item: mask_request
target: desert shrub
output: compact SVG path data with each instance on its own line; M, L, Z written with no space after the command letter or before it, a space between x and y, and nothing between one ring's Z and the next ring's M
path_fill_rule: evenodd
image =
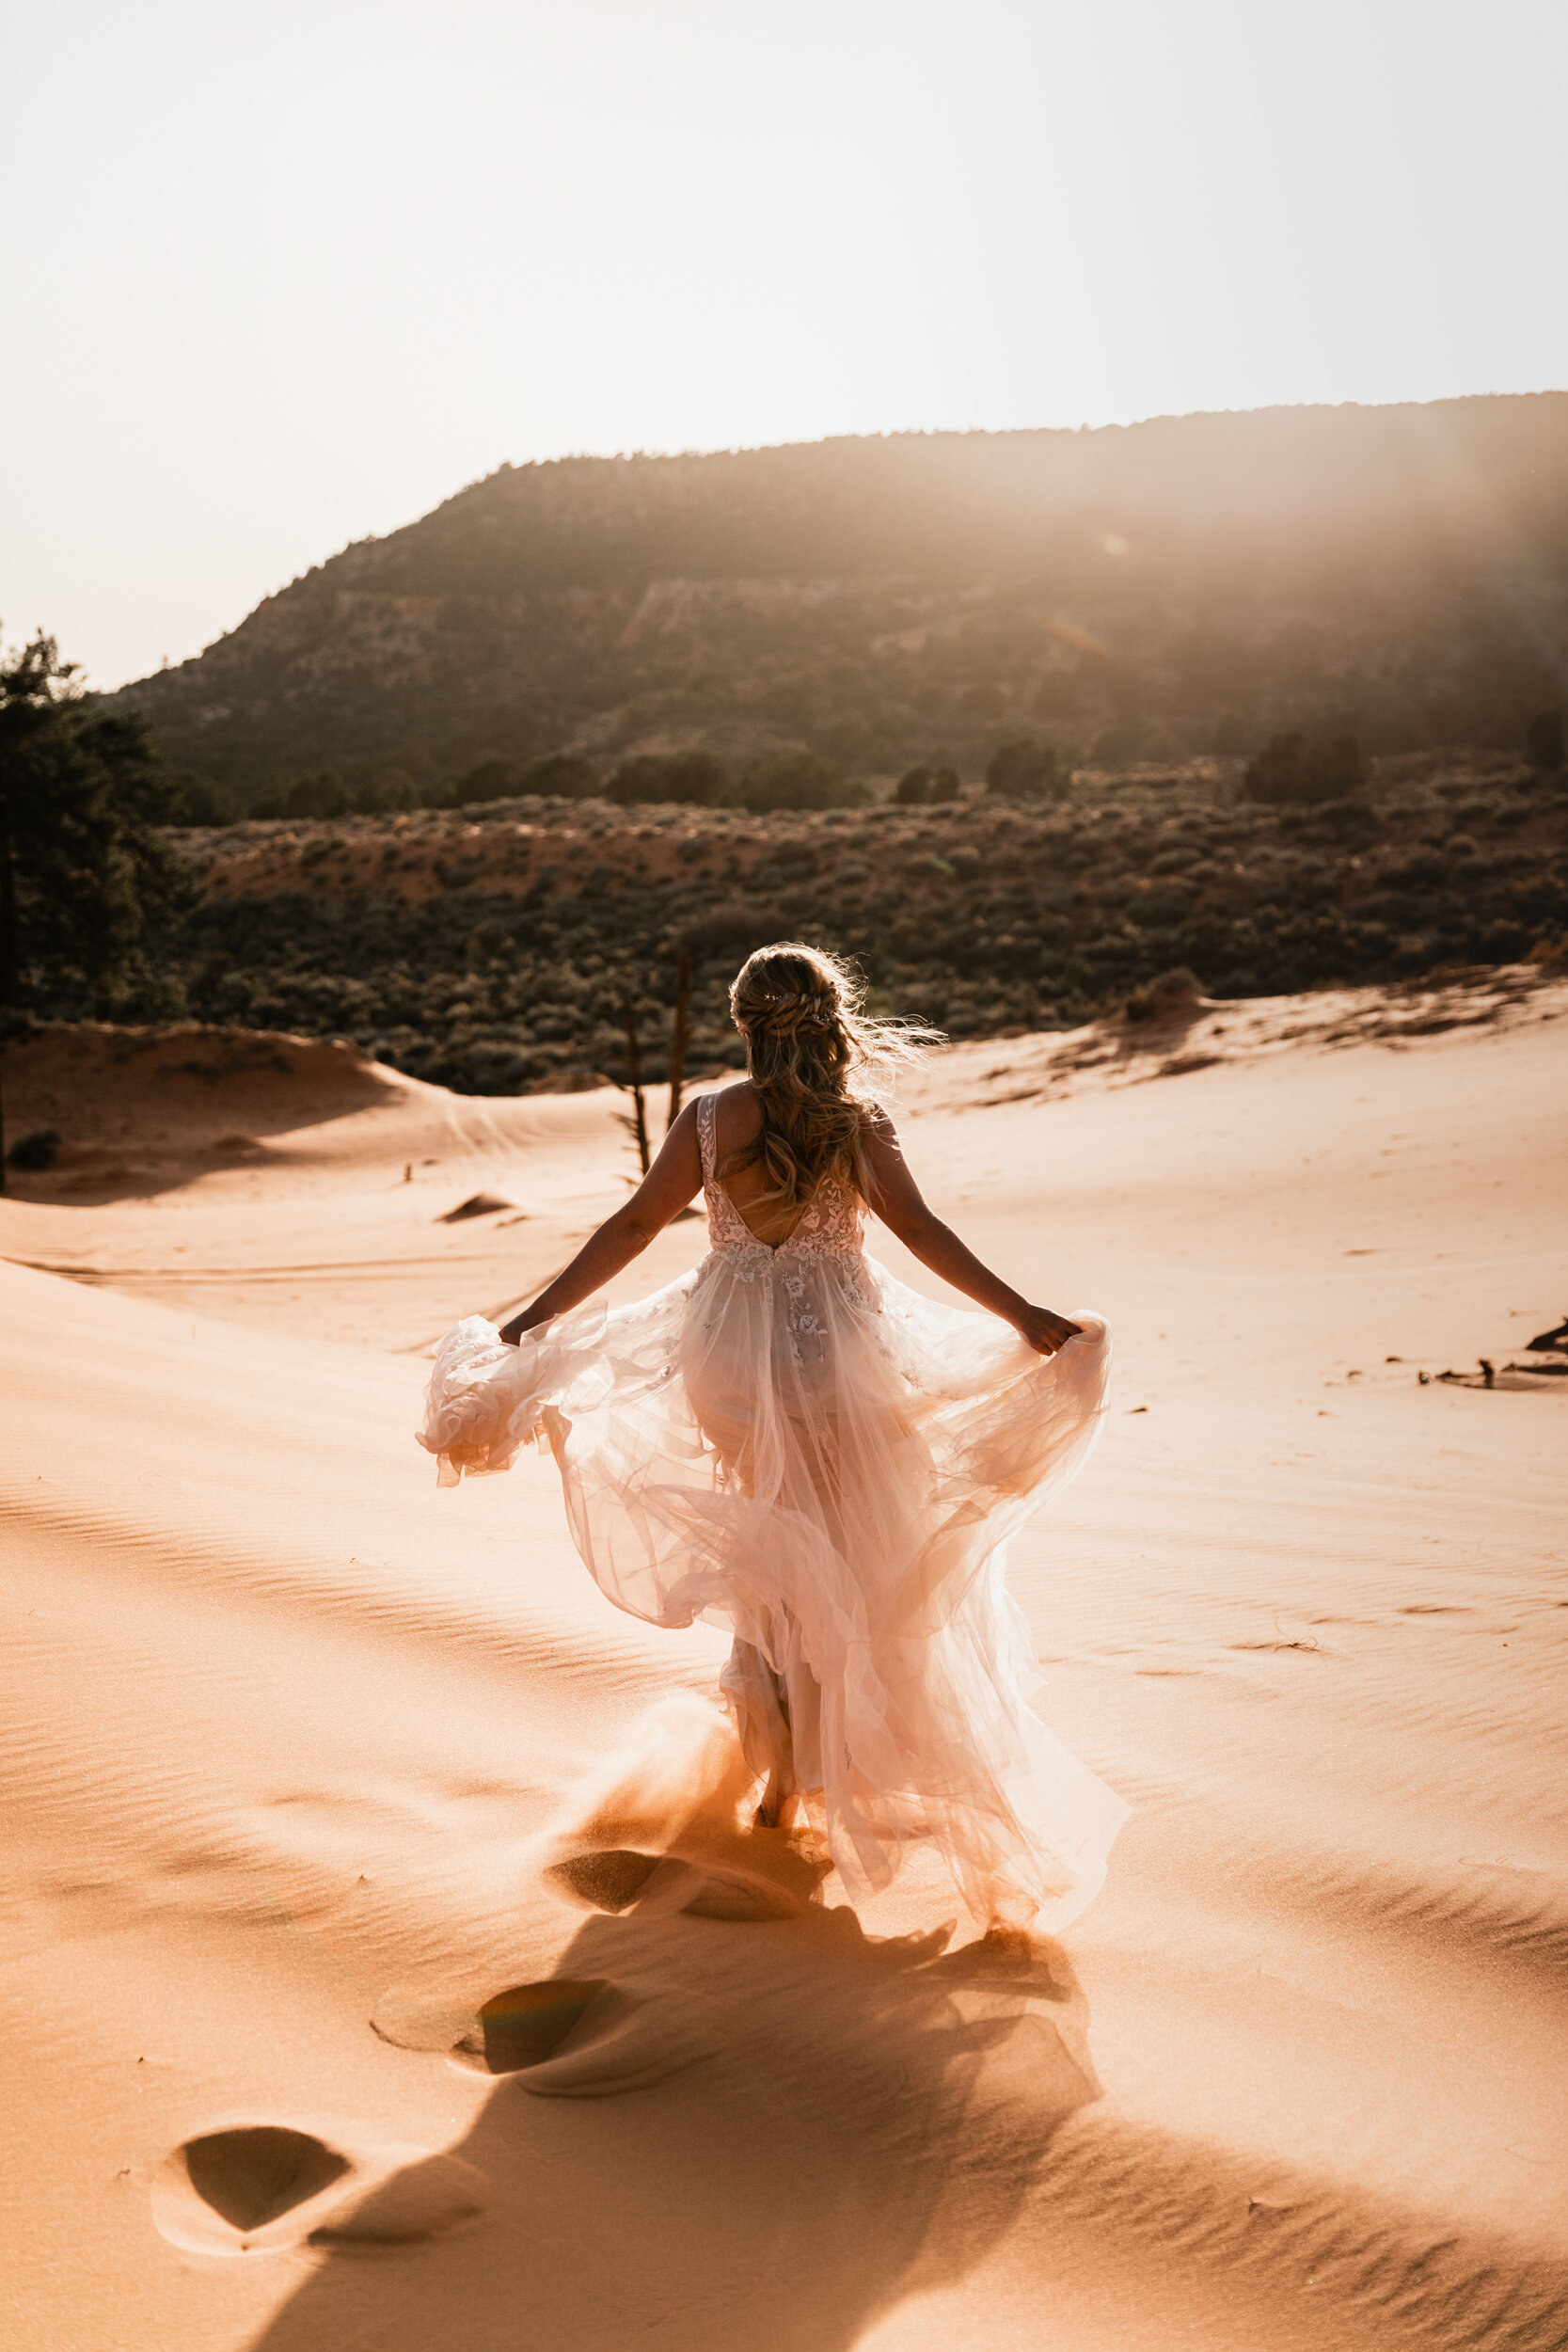
M557 752L527 763L520 773L519 794L573 799L592 798L600 789L598 773L590 762L578 755Z
M736 904L717 907L683 927L680 942L700 954L734 954L742 956L787 932L777 908Z
M863 787L847 784L837 769L810 753L768 762L759 762L749 770L739 784L738 796L743 805L755 814L792 809L819 809L855 805L865 797Z
M1355 738L1344 736L1315 743L1300 731L1276 734L1246 768L1243 780L1243 795L1254 802L1280 805L1300 805L1343 800L1364 788L1368 774L1367 761Z
M1203 1000L1205 993L1202 984L1189 967L1183 965L1172 968L1131 993L1126 1001L1126 1016L1132 1021L1166 1018L1196 1007Z
M288 818L301 819L334 818L348 813L351 798L339 772L333 768L325 768L295 779L292 784L270 792L258 801L250 814L259 818Z
M359 787L355 796L357 807L362 813L382 814L412 810L420 804L420 796L411 777L403 769L394 767L386 770L368 779Z
M462 806L517 797L528 788L523 781L525 771L517 762L502 757L492 757L481 762L447 787L441 796L442 805Z
M958 771L949 765L941 765L933 771L927 796L929 803L937 803L957 802L962 798L962 785Z
M349 804L347 789L336 769L325 768L295 781L286 792L282 814L292 818L334 818L346 814Z
M187 776L180 780L176 808L171 821L184 826L206 828L224 826L234 821L237 814L232 795L223 787L200 777Z
M1059 772L1056 753L1051 746L1039 744L1031 738L1000 746L987 766L986 780L989 792L1016 801L1036 801L1061 796L1066 785Z
M1385 868L1384 881L1395 889L1430 889L1442 883L1447 879L1448 864L1443 853L1433 847L1420 848L1409 855Z
M58 1131L51 1128L33 1131L19 1137L7 1153L8 1164L25 1172L41 1172L53 1165L57 1155L62 1139Z
M605 787L604 797L624 805L662 803L678 803L704 805L718 805L729 797L729 778L721 762L702 751L665 755L644 755L625 762Z
M1564 763L1564 735L1562 716L1560 710L1549 710L1539 714L1529 722L1526 734L1527 755L1532 767L1548 771L1560 771Z
M1378 814L1363 800L1338 799L1317 803L1311 811L1312 831L1317 836L1326 835L1345 848L1364 848L1380 835L1382 826Z
M932 771L925 765L917 765L905 772L898 781L894 795L895 802L902 805L923 805L930 800L933 778Z

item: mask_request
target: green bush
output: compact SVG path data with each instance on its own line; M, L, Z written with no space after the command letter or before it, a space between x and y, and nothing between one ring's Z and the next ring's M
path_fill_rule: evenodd
M295 779L292 784L267 794L257 803L252 814L259 818L308 819L333 818L345 815L350 809L350 796L337 769L324 768Z
M224 788L199 777L186 776L180 780L174 822L190 827L210 828L227 825L235 820L236 811L232 795Z
M1364 789L1368 778L1368 765L1357 739L1345 735L1321 742L1311 741L1304 732L1277 733L1249 764L1243 777L1243 796L1257 803L1277 805L1302 805L1340 801Z
M786 810L819 810L858 805L866 798L863 787L847 785L839 770L812 754L802 754L774 761L756 763L742 778L737 791L741 805L757 814Z
M1060 775L1055 749L1028 738L1000 746L987 766L986 776L988 791L1015 801L1027 802L1060 797L1067 786Z
M413 781L404 770L393 767L364 781L354 797L359 812L370 814L382 814L409 811L420 805L420 797Z
M919 806L955 802L962 798L962 784L957 770L947 764L930 765L923 763L908 771L898 781L893 796L895 804Z
M643 755L622 765L604 788L604 797L621 804L675 803L707 806L722 804L730 796L729 778L722 765L709 755L698 751L666 755Z

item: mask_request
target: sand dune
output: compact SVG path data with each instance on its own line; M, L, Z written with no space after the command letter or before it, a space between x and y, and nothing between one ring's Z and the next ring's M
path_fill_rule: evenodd
M415 1348L448 1324L454 1294L480 1311L537 1287L635 1179L637 1165L614 1091L498 1100L458 1096L367 1061L351 1047L276 1034L183 1029L122 1033L86 1028L47 1032L7 1055L8 1118L12 1133L52 1125L64 1139L57 1164L39 1176L13 1175L7 1251L37 1267L268 1327ZM446 1222L476 1192L507 1204L482 1217Z
M731 1835L689 1769L721 1641L643 1629L603 1604L570 1554L548 1464L444 1494L411 1442L427 1341L458 1312L518 1295L624 1188L629 1160L610 1096L473 1104L343 1059L187 1083L201 1104L230 1086L257 1151L230 1164L167 1116L159 1168L68 1193L82 1162L0 1206L7 1912L0 1955L10 2345L410 2352L572 2347L1166 2347L1561 2346L1568 2338L1568 1815L1561 1696L1568 1661L1563 1380L1488 1394L1417 1376L1517 1354L1565 1309L1563 985L1471 976L1414 996L1189 1008L1173 1025L960 1048L930 1066L904 1123L931 1195L986 1251L1058 1306L1091 1300L1117 1327L1120 1377L1108 1439L1064 1505L1016 1547L1010 1573L1048 1663L1055 1725L1134 1804L1103 1894L1059 1947L978 1943L926 1864L860 1915L783 1840ZM695 1260L704 1229L680 1224L622 1282L631 1294ZM128 1083L101 1118L150 1162L150 1094ZM479 1188L515 1208L441 1223Z

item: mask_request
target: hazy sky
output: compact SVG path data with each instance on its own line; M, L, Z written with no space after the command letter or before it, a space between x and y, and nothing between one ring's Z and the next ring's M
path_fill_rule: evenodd
M569 452L705 448L905 428L1071 424L1285 402L1391 400L1568 386L1560 99L1568 56L1563 0L71 0L57 9L5 0L0 209L6 230L0 396L0 614L9 640L42 624L105 686L200 649L267 594L352 539L395 528L499 463Z

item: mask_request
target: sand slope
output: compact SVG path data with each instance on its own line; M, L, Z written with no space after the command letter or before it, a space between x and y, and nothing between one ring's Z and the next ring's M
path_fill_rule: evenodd
M1374 1037L1373 1005L1275 1007L1239 1040L1140 1043L1096 1075L1087 1041L964 1049L933 1067L905 1122L916 1167L975 1244L1059 1306L1092 1299L1117 1327L1120 1380L1108 1440L1065 1506L1017 1547L1011 1573L1051 1669L1053 1721L1134 1804L1104 1894L1060 1947L976 1946L928 1868L857 1917L779 1840L731 1840L683 1810L676 1766L722 1645L710 1632L660 1636L611 1613L570 1555L548 1465L443 1494L413 1445L422 1320L505 1295L527 1246L557 1248L623 1185L624 1142L599 1097L499 1106L407 1187L408 1135L445 1111L434 1089L271 1132L314 1159L201 1177L89 1209L47 1197L0 1205L6 1912L0 1936L9 2344L327 2352L578 2346L1205 2346L1561 2345L1568 2338L1568 1815L1561 1698L1568 1659L1563 1394L1420 1387L1416 1372L1510 1354L1564 1310L1562 989L1535 988L1478 1023ZM538 1222L436 1224L479 1171ZM625 1280L664 1279L704 1246L688 1223ZM293 1302L269 1275L299 1234L318 1254Z

